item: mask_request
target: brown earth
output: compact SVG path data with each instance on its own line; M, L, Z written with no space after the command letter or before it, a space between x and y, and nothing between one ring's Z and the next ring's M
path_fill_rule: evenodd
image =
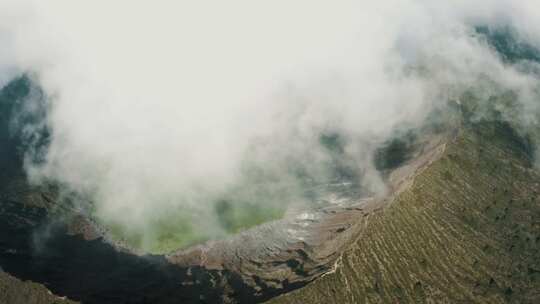
M343 252L335 269L306 286L273 299L269 303L529 303L540 303L540 174L532 167L530 150L508 126L497 123L479 123L462 129L456 139L449 143L442 157L413 179L413 183L382 209L370 215L365 228L349 248Z

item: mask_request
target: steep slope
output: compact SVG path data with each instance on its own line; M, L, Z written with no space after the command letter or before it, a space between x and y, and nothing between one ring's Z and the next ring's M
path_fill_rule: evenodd
M366 217L380 206L379 200L373 199L350 202L349 194L340 198L333 193L335 204L320 209L291 216L289 220L271 223L243 232L229 239L211 242L165 256L139 255L108 241L106 235L81 214L56 200L55 187L30 187L22 176L0 184L0 264L6 272L23 280L29 280L43 284L53 292L86 303L252 303L261 301L302 286L330 270L342 251L349 246L352 237L365 228ZM440 140L435 140L417 157L390 175L396 190L403 187L415 172L440 155ZM0 282L0 287L13 288L13 281Z
M330 270L341 253L364 226L367 215L379 208L381 199L362 194L356 183L339 180L335 183L318 185L310 190L314 198L313 206L304 206L289 210L283 219L257 226L225 239L211 241L164 255L155 255L137 251L110 237L109 231L97 223L76 200L81 198L63 193L60 184L29 185L23 169L24 148L39 149L47 144L47 133L39 124L41 111L20 111L25 97L34 91L30 81L24 77L9 85L0 92L0 148L0 222L0 267L17 278L42 284L55 293L86 303L197 303L204 302L249 303L263 301L280 294L301 287ZM402 188L416 170L439 156L446 135L431 130L426 138L415 140L414 149L408 143L394 144L380 150L379 161L392 188ZM0 285L11 289L15 281L0 281ZM29 125L41 132L24 132Z
M39 284L30 282L23 282L5 273L0 271L0 303L19 304L72 304L77 303L63 297L55 296L43 286Z
M540 190L540 175L532 167L529 147L506 124L482 122L465 127L447 147L442 157L414 179L414 184L399 195L386 208L369 216L366 228L351 247L343 253L333 273L328 273L305 287L274 299L270 303L538 303L540 299Z
M19 101L31 90L30 83L23 78L5 88L0 96L1 113L8 113L0 117L0 129L5 131L0 138L0 147L4 148L0 158L0 164L5 170L4 178L0 180L0 266L8 273L20 279L42 284L55 293L85 303L220 303L250 303L263 301L280 294L301 287L331 270L340 254L364 227L365 218L380 206L381 199L363 195L355 183L340 182L319 185L311 190L317 199L311 207L306 206L289 211L283 219L258 226L225 239L212 241L165 255L153 255L134 250L117 241L112 240L107 230L94 221L69 195L61 195L60 186L54 184L35 186L29 185L22 167L25 144L39 149L40 142L47 140L46 129L35 138L29 138L17 133L10 115L20 105ZM406 186L415 172L439 157L447 133L431 130L426 138L416 140L414 150L405 143L389 145L388 149L381 149L379 158L384 175L389 178L390 194ZM11 288L14 281L1 281L0 286Z

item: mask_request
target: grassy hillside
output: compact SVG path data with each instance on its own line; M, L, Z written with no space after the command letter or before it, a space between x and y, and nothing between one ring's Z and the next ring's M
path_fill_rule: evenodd
M349 250L344 252L335 272L325 275L303 288L274 299L269 303L534 303L540 303L540 192L540 174L532 168L529 149L508 126L497 123L478 123L464 128L453 142L449 143L442 158L433 164L417 177L412 186L381 211L372 215L366 229Z

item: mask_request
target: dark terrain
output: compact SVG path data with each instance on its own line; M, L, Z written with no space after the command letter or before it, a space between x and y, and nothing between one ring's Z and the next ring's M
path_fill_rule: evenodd
M2 177L0 185L0 265L6 273L2 273L0 301L11 303L30 301L37 303L54 303L66 300L53 294L85 303L247 303L260 302L301 287L331 270L342 253L365 227L368 216L389 200L358 196L356 192L344 186L334 185L318 189L326 203L313 210L297 210L281 220L264 224L223 240L212 241L166 255L147 255L136 252L110 240L103 229L99 227L68 199L60 199L58 185L50 184L35 186L29 184L23 170L24 150L29 148L38 149L47 141L47 130L28 138L13 122L12 115L22 101L34 89L25 77L5 87L0 96L3 116L0 123L4 132L0 138ZM445 136L433 135L431 139L417 144L419 148L414 151L402 143L390 143L379 153L378 162L395 194L401 191L410 179L440 155ZM31 123L40 112L25 116Z

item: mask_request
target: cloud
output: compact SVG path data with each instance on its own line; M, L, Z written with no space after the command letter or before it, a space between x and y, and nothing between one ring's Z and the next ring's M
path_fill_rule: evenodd
M523 39L540 46L540 11L532 1L455 1L451 4L417 0L390 0L362 3L355 1L153 1L18 1L4 0L0 7L0 86L20 73L29 73L47 95L48 114L46 120L51 136L45 163L28 163L28 174L34 182L51 179L94 201L96 215L129 228L144 231L171 208L189 208L198 229L208 230L214 235L222 233L214 213L214 203L224 196L261 204L287 204L302 200L299 171L317 183L327 182L333 178L329 165L336 159L320 142L321 135L339 134L344 143L343 162L360 176L361 184L375 192L385 190L373 163L373 153L381 143L391 138L397 128L421 126L432 109L488 78L499 86L521 92L526 104L534 104L536 78L504 63L496 52L474 32L474 25L487 24L492 26L513 25ZM270 198L289 184L289 197L278 196L281 203ZM255 184L251 167L265 173ZM261 190L265 183L274 185L274 192Z

